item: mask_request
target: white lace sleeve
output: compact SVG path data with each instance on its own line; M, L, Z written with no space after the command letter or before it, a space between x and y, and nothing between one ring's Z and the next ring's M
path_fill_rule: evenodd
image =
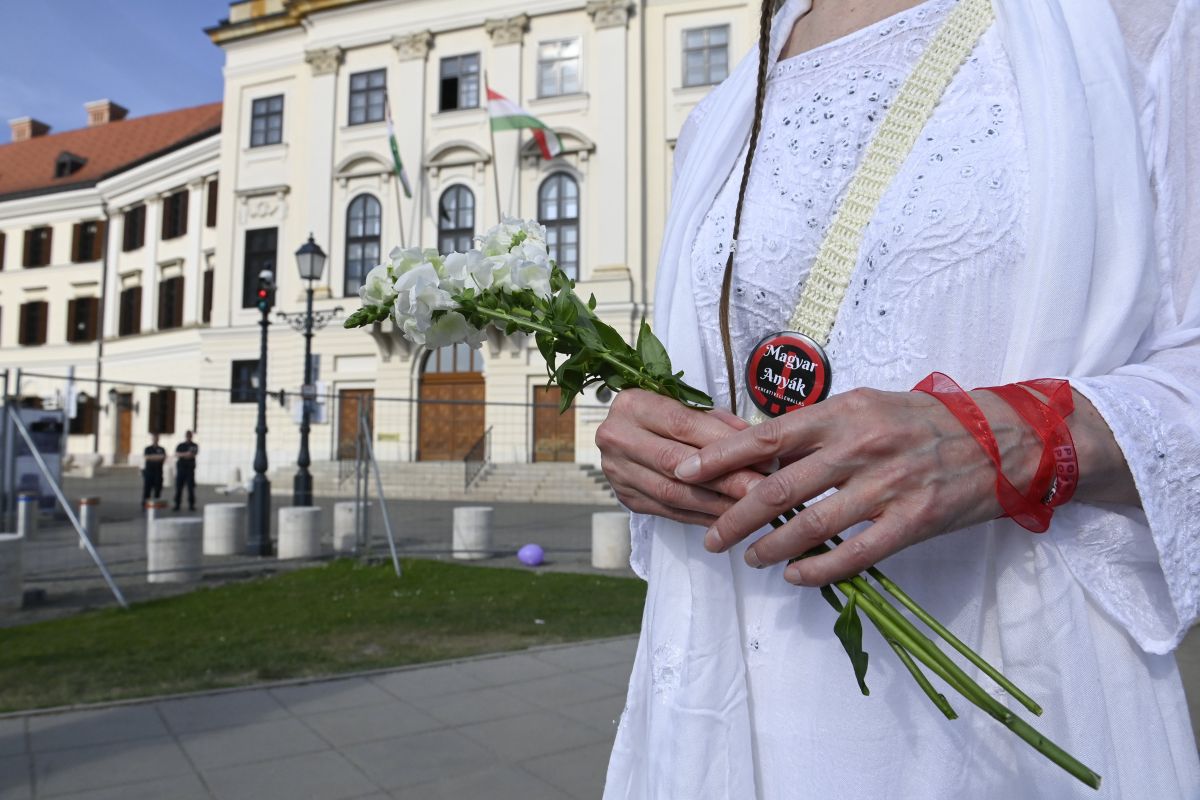
M1145 515L1125 515L1143 537L1143 541L1093 541L1063 542L1063 548L1088 551L1085 557L1071 560L1082 581L1095 593L1145 650L1165 652L1174 647L1200 614L1200 280L1200 103L1200 0L1181 0L1144 73L1143 133L1156 194L1156 234L1163 290L1153 331L1144 344L1145 358L1104 376L1072 379L1072 384L1094 404L1111 428L1129 464L1140 495ZM1139 557L1127 557L1133 550L1152 553L1149 565Z

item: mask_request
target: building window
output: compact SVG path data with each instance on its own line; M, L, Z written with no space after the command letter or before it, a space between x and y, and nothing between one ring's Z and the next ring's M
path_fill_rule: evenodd
M354 74L350 75L350 89L349 104L350 110L349 125L355 125L380 121L385 118L386 86L386 71L381 69Z
M187 189L183 189L170 194L162 203L162 218L161 239L166 240L180 237L186 234L187 230L188 199L189 193Z
M205 270L203 278L202 306L201 319L202 323L211 323L214 292L214 276L215 272L212 268Z
M183 322L184 280L182 275L161 280L158 286L158 330L166 330L181 327Z
M423 373L483 373L483 360L481 352L464 343L454 344L431 351L426 358L423 368Z
M252 104L250 147L256 147L277 144L282 141L283 107L283 94L254 100Z
M538 197L538 220L546 227L549 255L566 274L573 279L579 279L579 200L578 184L570 174L560 172L551 175L540 185Z
M118 336L128 336L140 333L142 288L138 286L122 289L119 300Z
M41 267L49 264L51 259L52 229L49 225L25 230L24 252L23 267Z
M277 228L246 230L243 282L243 308L254 308L257 302L257 284L259 273L264 270L268 270L274 275L276 266Z
M73 299L68 302L66 341L73 343L93 342L97 339L99 312L99 299L94 297L86 297Z
M149 401L148 432L152 434L173 434L175 430L175 391L171 389L164 389L150 393Z
M540 43L538 54L538 97L546 97L580 92L580 40L575 38Z
M62 178L67 177L79 171L86 163L86 159L80 156L64 151L56 158L55 167L55 178Z
M19 330L18 344L28 346L45 344L47 332L48 303L44 301L32 301L20 305Z
M146 208L144 204L140 204L127 210L124 214L123 237L122 250L127 252L139 249L144 245L146 216Z
M0 231L0 270L3 270L5 261L6 234Z
M474 218L475 202L473 194L467 187L459 185L448 189L442 194L439 204L438 229L438 251L444 254L452 251L465 252L471 248L474 235Z
M345 266L345 296L356 295L367 272L374 266L380 263L381 213L381 205L373 196L364 194L357 197L350 204L347 214L347 225Z
M218 196L218 180L215 179L207 184L207 190L206 227L212 228L217 226Z
M257 402L256 382L259 362L256 358L252 360L236 360L232 362L230 399L230 403L253 403Z
M75 407L75 416L69 420L69 433L75 435L94 435L97 412L97 406L96 399L83 392L76 394Z
M685 87L716 84L724 80L728 74L728 51L729 25L722 25L686 30L683 34L683 83Z
M444 111L460 109L475 108L479 106L479 53L441 59L440 71L440 110Z
M101 260L105 226L104 221L89 221L75 224L73 231L72 258L73 263L90 262Z

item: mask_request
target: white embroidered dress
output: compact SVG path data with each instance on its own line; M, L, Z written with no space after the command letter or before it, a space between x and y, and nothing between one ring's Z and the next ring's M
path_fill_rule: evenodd
M1167 650L1177 638L1180 585L1194 609L1198 564L1179 563L1194 547L1160 553L1143 523L1135 539L1117 516L1077 504L1060 509L1050 534L1037 538L1001 521L925 542L885 561L884 569L930 611L1046 707L1033 725L1104 776L1101 793L1083 787L965 700L947 693L961 718L950 723L934 709L871 626L865 624L871 697L860 696L846 655L831 630L835 615L816 591L788 585L779 566L756 571L743 565L744 543L727 555L705 555L696 528L662 548L645 518L635 521L634 566L650 583L642 638L607 780L605 798L1014 798L1176 798L1200 796L1200 768L1177 671ZM1030 170L1016 81L998 31L992 28L959 71L866 230L858 264L828 347L837 393L860 385L903 392L932 370L947 372L965 386L1000 384L1017 305L1023 301L1019 266L1028 255ZM735 365L743 365L757 340L786 326L827 226L884 112L954 1L932 0L825 46L773 65L739 241L730 310ZM1143 493L1179 500L1148 509L1185 536L1196 537L1198 454L1184 449L1179 466L1163 466L1171 422L1112 378L1072 379L1114 426ZM716 312L745 151L703 216L690 248L690 275L708 389L726 407L729 393ZM732 607L710 596L704 585L731 585ZM742 384L738 410L749 408Z

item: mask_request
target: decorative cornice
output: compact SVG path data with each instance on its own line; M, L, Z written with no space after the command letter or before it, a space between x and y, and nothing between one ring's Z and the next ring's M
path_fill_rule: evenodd
M305 60L311 67L313 76L335 73L343 60L344 52L341 47L335 46L327 48L317 49L305 52Z
M529 17L526 13L505 19L490 19L485 21L484 26L486 31L490 36L494 45L520 44L529 26Z
M592 17L594 26L598 29L613 27L625 27L631 14L631 8L629 0L588 0L586 7L587 13Z
M397 53L398 61L425 60L429 52L433 45L434 36L431 31L426 30L405 35L399 35L392 38L391 43Z

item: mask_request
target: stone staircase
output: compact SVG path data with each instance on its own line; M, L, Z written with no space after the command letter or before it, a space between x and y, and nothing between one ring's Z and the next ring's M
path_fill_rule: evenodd
M575 503L589 505L616 505L617 501L602 472L588 465L572 463L547 463L487 464L469 488L464 488L465 471L462 462L380 462L384 495L393 499L457 500L475 502ZM314 462L310 468L314 483L314 493L319 496L348 496L354 492L353 463ZM375 495L374 475L371 475L370 494ZM290 483L290 473L279 478Z

